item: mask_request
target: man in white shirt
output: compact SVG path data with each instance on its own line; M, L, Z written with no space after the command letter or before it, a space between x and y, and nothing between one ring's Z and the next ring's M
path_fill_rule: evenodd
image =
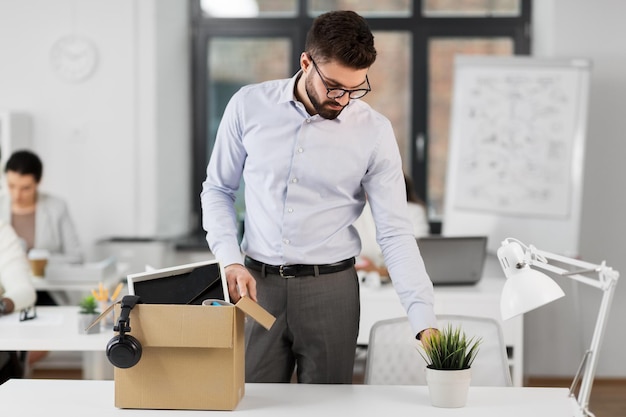
M374 217L381 234L381 247L396 290L406 310L416 337L430 338L436 323L433 307L433 289L417 247L408 215L401 159L390 121L359 99L372 89L366 73L377 57L372 34L364 19L350 10L325 13L314 20L300 58L301 70L291 79L271 81L242 88L229 102L220 125L201 195L204 225L210 249L225 268L230 297L236 302L241 296L249 296L278 318L269 332L252 321L246 323L246 382L289 382L296 368L298 381L306 383L351 383L359 321L359 286L353 260L361 250L359 235L352 225L362 211L367 193ZM245 230L241 247L238 243L236 215L233 203L242 175L245 183Z

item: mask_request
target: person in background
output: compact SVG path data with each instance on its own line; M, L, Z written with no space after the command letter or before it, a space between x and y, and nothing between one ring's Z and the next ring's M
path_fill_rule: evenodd
M294 371L299 383L352 383L360 314L359 284L354 262L360 251L360 238L353 224L363 210L367 194L377 227L385 260L416 337L426 344L437 330L433 302L433 287L420 256L408 216L400 153L390 121L360 99L371 89L367 74L376 57L374 38L364 18L351 11L335 11L320 15L314 21L299 59L300 69L291 79L275 80L243 87L231 98L221 121L201 194L204 227L210 249L224 267L231 301L236 302L243 296L249 296L277 318L269 331L251 320L246 322L246 382L290 382ZM238 242L235 196L242 176L245 184L245 228L241 247Z
M27 252L33 248L47 250L51 255L51 259L72 263L80 263L83 259L83 252L68 209L64 201L57 197L39 191L39 187L43 173L43 165L39 157L34 153L28 150L21 150L13 153L8 160L5 167L5 179L7 191L0 194L0 218L10 223L18 235L24 241Z
M389 273L384 263L383 255L379 245L376 239L376 230L374 220L368 203L367 202L360 217L355 221L354 225L358 232L361 239L362 249L355 265L360 279L364 282L370 283L375 286L377 283L389 281ZM414 189L412 180L405 173L404 177L406 189L408 214L413 226L413 234L415 238L425 237L429 235L429 224L424 202L418 197Z
M5 168L5 182L7 191L0 194L0 220L4 220L11 225L22 242L27 253L34 249L47 251L50 255L49 262L56 262L79 263L83 261L83 252L68 209L64 201L57 197L39 191L39 187L43 173L43 165L40 159L34 152L27 150L20 150L13 153L7 161ZM57 300L48 291L37 291L37 305L58 305ZM45 357L48 352L43 351L29 352L29 361L31 365Z
M36 300L36 292L31 281L30 267L24 251L18 237L9 224L0 219L0 316L14 314L34 305ZM24 361L19 358L20 353L16 352L0 351L0 384L11 378L23 377Z

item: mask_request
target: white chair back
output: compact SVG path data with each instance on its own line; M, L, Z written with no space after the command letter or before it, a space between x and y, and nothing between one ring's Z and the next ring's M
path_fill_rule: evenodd
M365 384L400 385L426 385L425 374L426 363L418 351L418 342L412 333L407 317L380 320L372 326L366 358L365 373ZM441 330L450 323L452 327L461 326L467 337L482 338L480 349L472 366L471 377L471 386L512 386L506 349L500 324L495 319L455 315L437 315L438 326Z

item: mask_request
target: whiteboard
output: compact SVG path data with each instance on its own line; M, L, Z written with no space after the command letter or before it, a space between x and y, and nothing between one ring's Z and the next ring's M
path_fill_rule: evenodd
M483 234L488 236L488 247L493 253L505 238L512 237L545 250L570 255L578 254L587 107L591 62L585 59L559 59L518 57L457 56L455 60L453 92L443 227L443 235L462 235Z

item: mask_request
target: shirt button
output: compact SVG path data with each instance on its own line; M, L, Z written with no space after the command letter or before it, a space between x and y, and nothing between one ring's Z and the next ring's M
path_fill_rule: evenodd
M291 242L290 241L289 239L283 239L283 243L287 245Z
M303 153L303 148L301 147L300 146L297 150L298 153Z
M293 213L294 209L292 208L288 208L288 212L291 213Z
M294 178L290 181L295 184L296 183L298 183L298 179L296 178Z
M307 124L310 124L311 123L311 119L309 118L307 118L306 121Z

